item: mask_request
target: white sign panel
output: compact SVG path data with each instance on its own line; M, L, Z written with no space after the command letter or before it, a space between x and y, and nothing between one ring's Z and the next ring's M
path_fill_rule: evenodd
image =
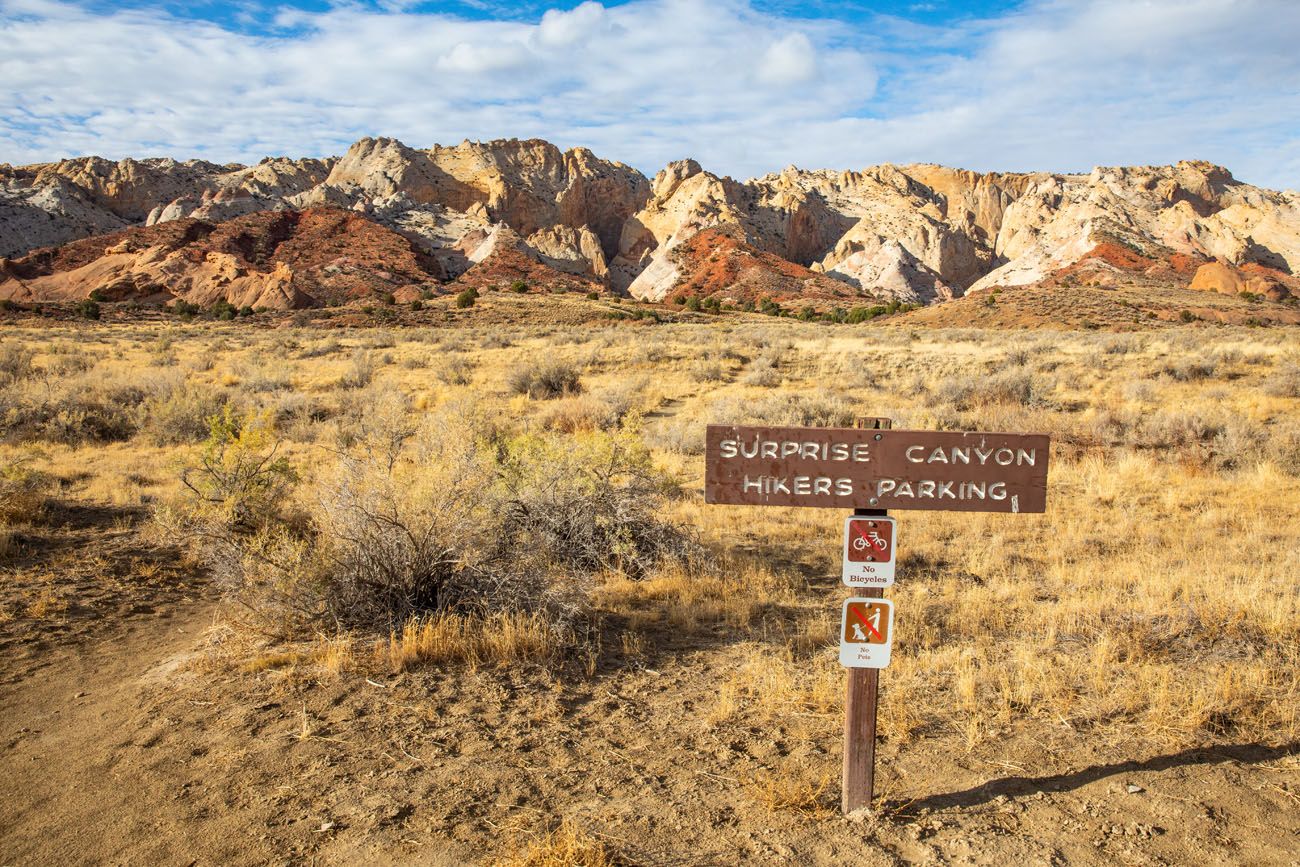
M846 519L844 536L842 576L843 583L852 587L887 587L893 585L895 576L896 524L893 518L854 516Z
M850 598L845 600L843 607L840 652L840 661L843 666L854 668L886 668L890 662L894 623L893 604L890 600L870 598Z

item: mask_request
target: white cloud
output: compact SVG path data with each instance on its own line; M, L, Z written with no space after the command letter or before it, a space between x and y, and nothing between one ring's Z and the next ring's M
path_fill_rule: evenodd
M568 11L554 9L548 10L544 13L537 29L538 40L541 44L554 47L572 46L588 39L600 31L607 20L604 7L593 0L588 0L572 10Z
M814 47L808 37L801 33L793 33L770 45L764 54L758 72L759 80L769 84L782 85L792 85L806 83L816 76L816 56Z
M1248 181L1300 187L1300 92L1300 7L1279 0L1039 0L1001 18L937 27L881 18L863 25L762 14L743 0L639 0L607 8L596 2L546 12L536 24L408 13L400 1L379 12L345 4L317 14L275 12L284 36L255 36L151 11L98 12L54 0L0 0L0 162L28 162L87 152L115 157L153 153L249 161L268 153L307 155L339 152L360 135L394 135L415 147L474 138L541 136L563 146L584 145L652 172L668 160L690 155L716 171L746 176L786 165L860 167L882 161L935 161L982 169L1086 169L1095 164L1157 162L1196 157L1222 162Z

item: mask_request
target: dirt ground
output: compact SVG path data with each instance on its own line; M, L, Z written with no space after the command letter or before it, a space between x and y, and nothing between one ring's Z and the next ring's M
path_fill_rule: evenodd
M968 749L943 736L880 746L877 812L857 822L838 815L839 729L834 716L808 712L776 726L710 720L704 712L748 643L765 641L760 628L743 632L717 623L652 631L635 657L618 650L619 618L605 621L604 649L590 672L576 661L561 667L317 676L288 667L248 672L212 664L223 634L219 605L204 587L123 580L113 601L68 613L60 630L9 629L0 704L0 864L496 863L516 856L563 819L575 824L626 863L668 865L746 863L871 864L1300 864L1300 745L1219 744L1167 753L1134 742L1094 748L1085 732L1036 726ZM67 544L113 543L94 534L106 532L75 517L64 529ZM810 575L807 593L834 597L834 576Z
M716 327L605 321L599 328L473 331L116 326L11 333L10 413L35 419L0 445L0 481L43 502L0 527L0 866L92 864L818 864L1195 864L1300 865L1300 768L1295 517L1300 513L1300 361L1291 329L1171 327L1140 334L843 329L782 322ZM662 570L635 580L586 573L597 639L574 643L560 661L517 653L518 663L419 662L404 669L372 651L387 638L369 627L330 665L336 633L275 643L230 626L232 612L191 554L168 541L154 511L179 489L178 467L208 430L206 394L279 410L288 455L309 475L332 455L333 425L352 424L363 390L343 384L360 371L376 378L373 394L409 394L412 414L472 404L578 449L582 419L616 426L616 404L644 408L642 436L683 485L664 511L728 558L714 571ZM840 515L821 510L705 506L699 436L708 420L756 415L795 424L846 424L864 408L925 428L1050 431L1054 441L1049 512L1037 517L900 512L899 643L883 677L875 811L853 821L839 815L843 672L830 639L845 590L838 579ZM537 359L565 361L583 376L583 394L537 400L509 385L516 367ZM116 419L103 395L154 394L131 418L139 428L104 441L68 439L90 421ZM559 828L588 840L586 861L549 843ZM198 434L159 441L196 416Z

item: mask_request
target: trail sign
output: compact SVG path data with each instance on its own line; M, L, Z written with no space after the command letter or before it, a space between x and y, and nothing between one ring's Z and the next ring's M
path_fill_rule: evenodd
M846 518L842 566L842 581L850 587L887 587L893 585L895 572L896 522L890 517L855 517Z
M836 508L914 509L1009 512L1044 512L1050 439L1045 435L844 428L808 428L708 425L706 435L705 499L707 503Z
M893 585L897 528L885 509L916 509L1029 513L1045 511L1050 442L1047 435L894 430L888 418L859 418L854 428L810 428L709 425L706 432L705 501L712 504L846 508L855 512L846 522L842 579L861 595L844 601L840 635L840 662L847 667L841 809L846 815L871 806L874 788L874 754L880 669L888 665L892 648L893 604L881 598L884 588Z
M890 661L893 635L893 604L889 600L853 597L844 601L842 612L840 659L842 665L849 668L866 668L879 669L887 667Z

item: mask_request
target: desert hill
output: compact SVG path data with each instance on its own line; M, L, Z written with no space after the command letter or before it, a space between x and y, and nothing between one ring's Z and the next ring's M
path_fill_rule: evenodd
M460 285L593 288L650 301L696 296L738 306L769 299L827 308L889 300L929 306L1003 287L1038 287L1062 294L1080 287L1141 289L1149 298L1185 289L1275 306L1300 292L1300 195L1238 183L1225 168L1192 160L1170 166L1098 168L1088 174L980 173L931 165L880 165L860 171L787 170L742 182L708 172L691 159L671 163L652 178L579 147L565 152L544 140L500 140L418 150L390 138L365 138L340 157L317 159L268 158L253 167L160 159L110 161L93 156L0 170L0 298L41 302L96 297L276 308L336 305L382 293L405 299L457 290Z

